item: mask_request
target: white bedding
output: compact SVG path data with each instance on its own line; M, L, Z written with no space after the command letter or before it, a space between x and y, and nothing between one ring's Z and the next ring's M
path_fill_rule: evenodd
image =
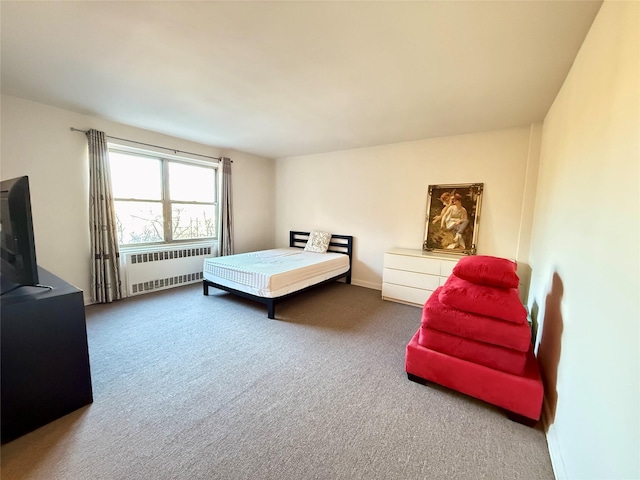
M324 253L307 252L300 248L288 247L205 259L203 271L204 279L222 285L255 295L268 298L275 298L307 287L349 271L349 258L346 254L328 252Z

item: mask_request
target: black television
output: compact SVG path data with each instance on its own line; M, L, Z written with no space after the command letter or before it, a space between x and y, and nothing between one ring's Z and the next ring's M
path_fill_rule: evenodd
M0 294L4 294L23 286L39 286L38 272L36 256L28 175L0 182L0 281Z

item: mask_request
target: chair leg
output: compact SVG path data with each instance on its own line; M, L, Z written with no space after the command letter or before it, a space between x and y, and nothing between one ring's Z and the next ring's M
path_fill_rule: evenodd
M506 415L508 419L515 422L532 428L536 426L539 420L532 419L516 413L506 410Z
M407 376L409 380L423 385L427 385L429 384L427 380L424 379L413 374L407 372Z

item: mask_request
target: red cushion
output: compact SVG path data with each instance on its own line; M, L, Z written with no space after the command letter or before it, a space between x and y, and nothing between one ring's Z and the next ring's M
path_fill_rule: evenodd
M491 368L516 375L523 375L526 362L526 352L522 352L449 334L421 325L418 343L427 348Z
M407 373L458 391L519 414L535 420L540 419L544 392L536 358L531 348L527 353L527 361L524 374L520 376L489 368L482 365L464 360L429 349L418 344L419 331L417 332L406 347L405 369Z
M496 318L515 323L527 323L527 313L519 298L518 289L507 289L475 284L451 274L443 286L439 294L440 302L452 308L468 312Z
M490 256L470 256L461 258L453 269L453 273L457 276L470 282L487 285L505 288L518 288L519 284L519 278L516 272L516 263L512 261L502 258Z
M531 338L531 332L528 324L517 324L490 317L462 311L446 306L439 301L439 294L443 287L439 287L428 299L423 308L421 322L424 326L454 335L525 352L529 349Z

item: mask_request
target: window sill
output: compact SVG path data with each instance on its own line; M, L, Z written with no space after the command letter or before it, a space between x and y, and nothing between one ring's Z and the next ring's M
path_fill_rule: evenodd
M176 250L205 247L209 247L216 248L218 245L218 239L206 239L208 240L178 242L155 244L144 244L133 246L120 246L119 250L121 254L126 254L143 253L159 251Z

